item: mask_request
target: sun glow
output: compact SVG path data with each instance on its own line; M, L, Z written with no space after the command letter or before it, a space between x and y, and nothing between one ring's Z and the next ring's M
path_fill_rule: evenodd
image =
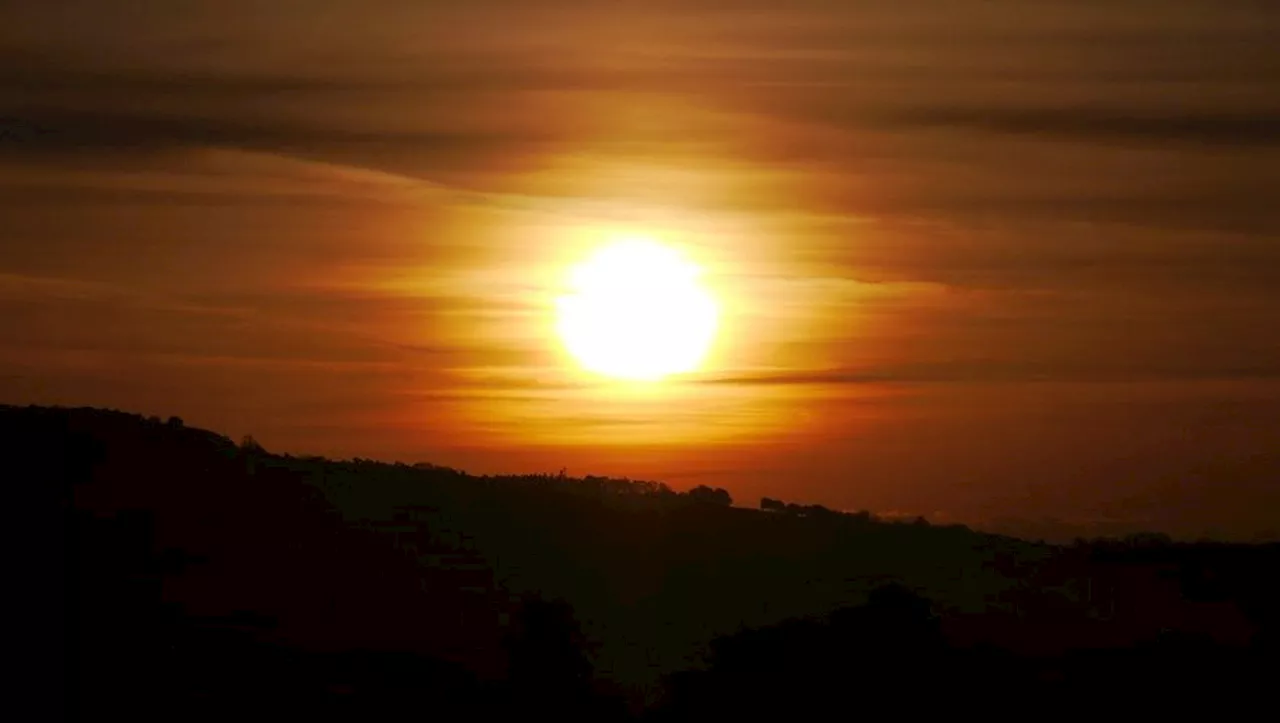
M629 237L612 242L569 271L569 293L557 299L558 332L565 349L588 371L620 379L647 381L696 370L705 358L717 330L719 311L713 296L700 284L700 268L671 248L644 237Z

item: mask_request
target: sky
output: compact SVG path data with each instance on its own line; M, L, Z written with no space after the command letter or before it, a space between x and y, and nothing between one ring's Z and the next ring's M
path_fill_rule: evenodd
M250 433L271 451L442 463L479 473L559 471L722 486L749 507L765 496L1054 538L1154 530L1187 537L1276 538L1280 527L1280 74L1280 17L1269 0L960 0L632 1L228 0L0 0L0 402L102 406L183 419L235 437ZM696 260L721 304L721 329L703 369L661 384L627 385L584 374L558 344L551 309L566 268L615 234L659 237Z

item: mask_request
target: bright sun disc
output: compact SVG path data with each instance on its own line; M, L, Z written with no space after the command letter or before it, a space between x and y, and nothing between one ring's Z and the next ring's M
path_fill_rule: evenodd
M670 248L647 239L635 238L609 244L569 272L570 293L558 298L558 331L565 348L587 370L619 379L654 380L672 374L694 371L704 359L717 329L718 311L715 301L697 280L701 269Z

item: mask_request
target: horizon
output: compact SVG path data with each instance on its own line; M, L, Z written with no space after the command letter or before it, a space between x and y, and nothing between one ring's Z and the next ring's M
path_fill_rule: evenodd
M745 504L766 496L1056 539L1147 531L1185 539L1259 540L1280 538L1280 215L1272 196L1280 183L1280 66L1272 49L1280 20L1264 3L1026 0L835 3L621 2L602 8L569 0L472 2L191 0L143 4L123 14L107 3L0 2L0 401L143 410L293 454L435 463L486 475L558 468L726 490Z
M480 471L443 464L427 459L387 459L356 455L341 457L297 451L273 449L263 444L251 433L233 435L192 423L180 415L148 414L131 410L70 405L17 405L0 402L0 408L30 408L117 414L150 422L169 423L175 419L185 428L212 433L242 447L250 440L263 453L268 455L329 463L355 463L418 468L423 465L436 470L448 470L473 478L497 478L530 476L561 477L571 482L579 482L593 478L665 485L678 494L701 485L695 480L687 485L672 485L665 479L622 474L599 474L597 470L549 469L516 469L497 472ZM1135 529L1128 525L1110 528L1055 519L1007 519L991 521L949 520L911 511L883 510L832 507L819 500L787 498L773 500L801 506L819 506L841 515L870 514L872 520L890 524L906 524L921 518L936 526L962 526L979 533L1007 536L1028 542L1055 545L1069 545L1082 540L1093 542L1164 533L1153 530ZM1235 538L1210 534L1195 536L1169 536L1176 543L1201 544L1280 544L1280 534L1265 531L1250 538ZM753 499L732 498L731 507L748 510L763 510L765 497Z

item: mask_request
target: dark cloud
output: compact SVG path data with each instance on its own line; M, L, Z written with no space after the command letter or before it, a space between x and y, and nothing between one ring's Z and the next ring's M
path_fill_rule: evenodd
M508 134L473 132L394 132L342 129L337 127L290 122L277 118L221 118L198 115L126 113L58 110L34 110L0 117L0 153L32 153L44 151L117 150L145 151L178 147L230 147L304 155L320 150L353 150L378 156L397 153L448 152L470 153L527 150L531 143L553 141L551 136L514 138Z
M1184 143L1196 145L1236 147L1268 147L1280 145L1280 109L1260 109L1250 112L1218 112L1198 110L1155 112L1140 109L1126 110L1118 108L1053 108L1039 107L974 109L947 107L933 107L894 113L887 118L887 122L1010 134L1068 138L1092 142L1158 143Z

